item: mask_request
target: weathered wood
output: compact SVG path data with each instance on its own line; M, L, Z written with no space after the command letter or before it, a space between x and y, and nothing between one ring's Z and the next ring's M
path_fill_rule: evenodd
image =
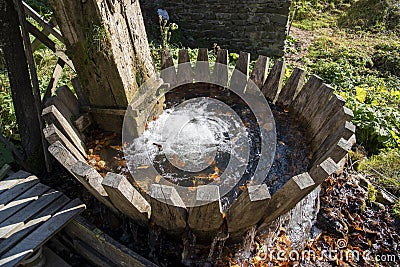
M194 82L193 81L193 70L191 66L188 50L186 49L180 49L178 53L178 67L177 76L178 84L180 85L190 83Z
M0 8L0 38L2 41L2 49L5 62L7 66L8 77L10 82L11 94L13 101L16 119L18 126L21 139L21 144L27 158L27 165L33 165L32 162L38 162L38 165L42 165L41 150L41 129L34 98L31 80L27 62L27 57L24 50L23 41L21 35L20 25L17 12L14 5L13 0L2 1ZM40 166L28 166L32 169L39 169Z
M295 68L286 82L279 95L278 96L276 103L279 107L286 109L290 106L292 102L300 91L304 85L306 76L306 71L303 69L299 68Z
M30 33L38 39L47 47L52 51L55 52L57 49L56 45L52 40L42 33L42 32L29 22L27 21L26 23L27 29L29 32Z
M0 223L0 238L5 238L9 233L15 229L23 226L26 220L27 220L36 213L43 209L52 202L62 195L62 193L58 191L52 189L42 195L35 201L34 201L17 212L7 219Z
M75 96L67 85L62 85L64 86L60 86L56 91L57 96L62 100L66 107L67 106L68 107L70 111L74 116L78 116L80 112L79 111L79 104L77 99L76 96Z
M241 232L246 230L250 227L257 224L261 220L264 215L263 211L268 204L271 198L271 196L268 187L264 184L256 185L248 186L244 192L238 197L229 209L227 215L228 229L230 233L234 233Z
M81 106L81 108L80 108L83 112L87 112L97 114L115 115L120 116L125 116L126 112L126 109L112 108L114 109L108 108L101 108L85 106Z
M0 222L2 222L29 204L36 200L44 193L50 189L51 188L47 186L39 183L40 184L38 184L34 186L24 193L20 195L13 200L7 204L0 208Z
M37 22L38 22L41 27L45 29L49 32L61 42L63 42L63 38L60 32L56 29L54 29L54 26L43 18L32 8L27 4L24 2L23 1L23 6L25 13L31 17Z
M72 71L76 72L75 67L73 64L73 62L69 59L67 55L66 55L64 50L57 49L54 53L58 58L63 60L64 61L66 65L70 67Z
M284 61L277 61L274 65L269 74L263 86L262 87L262 91L267 100L269 100L274 103L275 103L276 99L278 96L282 88L283 79L285 74L286 64Z
M66 107L64 103L59 97L54 95L54 96L49 97L45 103L44 104L44 108L54 105L58 110L71 125L71 119L73 115L70 110Z
M319 109L319 112L315 114L315 115L309 124L311 128L311 132L313 133L317 133L330 119L335 113L342 109L346 102L341 96L334 94L333 95L329 100L328 102L324 103L323 109ZM321 100L321 102L325 102L323 101Z
M261 89L264 84L267 77L268 70L269 66L269 58L265 56L259 55L258 59L257 60L251 73L250 78L259 89L260 91Z
M61 76L65 63L62 59L59 58L53 70L51 79L50 80L45 92L42 98L42 106L45 102L46 104L47 99L54 93L58 82Z
M23 180L30 176L30 173L20 170L14 174L7 177L1 181L0 182L0 194L11 188L19 183L25 181Z
M36 38L36 39L32 41L31 45L32 49L32 51L36 51L39 47L42 44L40 40ZM52 17L49 22L50 26L54 29L56 26L56 21L54 17ZM42 28L44 29L41 31L44 35L48 37L50 35L50 31L46 28Z
M5 252L9 250L15 245L29 233L33 231L38 227L44 222L51 218L51 215L55 213L68 203L70 199L64 195L62 195L47 206L46 209L39 212L33 216L24 224L20 227L15 228L8 234L4 240L0 241L0 255L4 254Z
M86 161L85 156L81 154L71 142L63 134L54 124L50 124L50 125L43 129L44 135L46 139L50 144L50 145L57 141L60 141L64 146L66 148L79 160L82 161Z
M313 96L317 91L323 83L323 80L319 77L315 75L312 75L307 82L300 91L297 96L292 103L292 104L289 108L289 112L293 112L296 114L302 114L302 112L304 108L307 104L309 100L313 98Z
M71 170L72 170L73 165L79 161L72 155L70 151L65 148L60 141L57 141L50 145L48 149L49 151L58 162L72 174L73 174Z
M2 180L7 174L11 169L11 166L7 164L4 164L0 170L0 180Z
M347 140L340 138L337 142L336 144L329 146L325 147L321 147L314 156L311 162L314 164L318 164L328 158L332 158L332 159L335 163L339 163L339 162L348 152L351 149L352 143Z
M146 200L133 186L127 179L125 176L109 172L104 179L102 183L110 198L115 207L123 213L133 219L140 224L147 226L147 224L151 214L151 209L150 205Z
M5 266L13 266L19 263L25 259L36 249L42 245L62 228L66 224L77 215L85 209L85 205L81 203L80 199L75 199L69 203L47 221L45 222L35 230L31 233L16 246L11 249L0 258L0 265Z
M195 73L195 81L198 82L210 82L210 67L208 59L208 49L206 48L199 48L198 51Z
M280 215L286 212L295 206L302 198L308 194L308 189L315 184L309 173L305 172L305 173L300 174L293 177L282 186L277 192L273 194L269 203L265 211L265 216L262 220L262 224L267 224L274 220Z
M80 133L83 133L88 127L92 125L92 119L90 115L91 114L85 113L80 116L73 122L75 126Z
M315 127L309 132L314 132L314 128L321 124L321 120L325 119L325 118L332 108L335 108L327 105L332 97L334 96L334 89L329 85L323 83L314 93L312 97L308 99L308 100L303 109L301 113L300 112L301 119L305 121L304 126L307 128L312 125ZM318 119L314 117L320 118Z
M36 176L32 175L30 175L22 180L12 187L0 194L0 208L6 205L11 201L21 194L23 193L35 185L39 182L39 180Z
M344 106L344 107L340 108L336 113L329 118L326 119L328 119L320 129L314 133L313 132L314 135L311 140L311 147L313 152L314 152L320 148L327 138L329 136L336 132L340 127L344 125L346 121L351 121L354 115L352 111L348 108Z
M162 52L163 54L161 66L161 73L160 75L164 82L169 84L171 89L172 88L177 84L177 75L172 56L171 52L168 50Z
M47 107L43 110L42 115L45 120L48 124L52 124L56 125L59 130L66 136L69 138L69 139L74 145L85 157L87 156L86 151L85 145L84 144L80 137L80 135L76 128L71 125L54 105Z
M309 172L310 175L314 181L316 185L320 184L327 178L332 174L336 172L338 168L338 165L330 158L328 158L319 164L314 164L311 168Z
M156 267L156 265L116 241L96 227L90 224L82 217L80 216L70 222L63 230L64 233L75 242L80 240L92 248L98 253L112 262L114 266L123 266L128 267L132 266L145 267ZM88 260L93 262L94 258L92 258L83 256ZM79 250L76 251L80 254Z
M150 220L154 223L169 231L172 235L179 235L183 233L186 227L187 211L183 202L175 188L171 186L162 185L156 184L152 184L150 189L151 195L150 203L151 205L151 216Z
M230 82L230 89L239 92L243 92L245 89L249 75L250 54L245 52L240 52L239 57L236 64L235 69L232 74Z
M89 104L87 98L84 93L78 78L76 77L71 80L71 83L77 95L78 102L80 107L84 106L88 106Z
M215 66L213 71L212 78L213 83L221 86L226 87L228 83L228 50L224 49L219 49L217 53L216 62Z
M195 202L193 207L188 208L188 225L197 238L201 240L206 240L210 241L214 238L221 226L223 222L222 213L222 208L221 204L220 199L219 187L215 185L206 185L204 186L198 186L196 189L196 197Z

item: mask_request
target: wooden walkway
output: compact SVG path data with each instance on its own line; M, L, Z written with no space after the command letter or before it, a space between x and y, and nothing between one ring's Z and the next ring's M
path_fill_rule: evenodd
M40 183L37 177L24 171L19 171L14 174L6 164L0 171L0 266L16 266L31 255L76 216L84 210L85 206L79 199L71 200L62 193Z

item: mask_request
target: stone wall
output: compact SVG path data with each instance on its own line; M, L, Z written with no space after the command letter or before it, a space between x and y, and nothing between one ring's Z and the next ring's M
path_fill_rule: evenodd
M233 0L229 1L215 0L194 0L190 1L178 0L140 0L142 11L145 18L147 31L158 34L158 24L157 9L162 8L168 11L172 22L176 22L180 28L180 40L184 46L195 47L204 47L211 48L215 42L222 48L225 48L235 52L242 51L250 52L255 56L259 54L278 57L283 56L284 52L284 44L287 30L289 11L291 0Z

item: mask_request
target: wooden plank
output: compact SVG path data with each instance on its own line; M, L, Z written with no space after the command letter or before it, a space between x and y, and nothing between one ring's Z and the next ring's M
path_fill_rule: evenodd
M88 127L92 125L92 119L90 115L91 114L85 113L80 116L73 122L75 126L80 133L83 133Z
M80 109L84 112L92 113L96 114L111 115L121 116L125 116L126 112L126 109L114 108L101 108L90 106L92 107L86 106L81 106Z
M79 251L79 254L97 267L108 267L117 266L113 262L108 259L108 257L101 254L99 252L92 248L92 246L78 239L74 239L73 242L73 246L74 250Z
M83 92L83 90L80 83L78 78L76 77L71 80L71 83L77 95L78 102L80 107L84 106L88 106L89 104L89 103L86 96Z
M339 167L331 158L328 158L319 164L314 164L311 168L309 172L310 175L314 181L316 185L317 185L321 184L324 180L337 171Z
M85 157L87 156L86 151L85 145L84 144L80 137L79 133L65 118L54 105L47 107L43 110L42 115L45 120L48 124L52 124L56 125L59 130L62 131L63 134L69 138L69 139L74 145Z
M53 70L51 79L50 80L45 92L42 98L42 106L45 102L46 104L47 99L54 93L57 85L62 73L65 63L62 59L59 58Z
M204 82L209 83L210 81L210 65L208 59L208 49L206 48L199 48L198 51L195 73L195 81L198 82Z
M38 39L47 47L52 51L55 52L57 49L56 44L38 29L33 25L30 22L26 21L27 30L34 36Z
M72 122L71 118L72 120L73 115L70 110L66 107L64 103L58 96L54 95L54 96L49 97L45 103L44 104L44 108L54 105L58 110L71 125Z
M240 52L239 57L236 64L235 69L232 74L230 82L230 89L236 92L241 92L245 91L245 89L249 75L250 54L245 52Z
M163 53L161 67L161 72L160 77L163 79L164 83L168 83L170 86L170 88L176 87L175 86L177 82L177 76L173 61L172 55L170 51L166 50L161 53Z
M307 128L314 124L314 128L310 132L314 132L315 127L324 119L327 114L333 107L329 104L330 100L334 95L334 89L329 85L323 83L314 94L313 96L309 98L302 111L300 115L301 119L304 120L304 127Z
M180 49L178 53L178 61L177 80L179 85L185 84L194 82L193 81L193 76L194 76L190 61L189 54L187 49Z
M48 31L61 42L64 43L63 38L60 32L56 29L54 29L54 26L50 23L46 21L32 8L27 4L24 1L23 4L24 12L31 17L36 21L40 24L39 25Z
M307 103L308 103L309 99L312 99L314 94L316 93L319 87L323 84L323 80L319 77L315 75L312 75L307 82L303 87L294 100L289 108L290 113L291 112L295 112L295 114L302 114L302 112Z
M277 61L274 65L269 74L262 88L262 91L267 100L269 100L274 103L275 103L276 99L278 96L282 88L283 79L285 74L286 64L284 61Z
M187 211L183 202L175 188L171 186L162 185L156 184L152 184L150 189L151 195L150 203L151 205L151 216L150 220L154 223L169 231L173 235L180 236L184 231L186 227Z
M327 103L322 103L323 106L315 115L309 124L312 133L317 133L332 117L335 113L342 109L342 108L345 104L346 101L340 96L335 94L334 93ZM321 99L321 103L324 102Z
M19 244L11 249L1 257L0 262L0 266L13 266L19 263L28 257L36 249L42 245L55 234L65 225L72 219L85 209L85 205L81 203L80 199L75 199L70 202L58 212L47 221L45 222L20 242Z
M42 44L40 40L36 38L36 39L32 41L31 45L32 49L32 51L36 51L39 47L41 43ZM56 21L55 17L52 17L49 22L50 26L53 28L55 28L57 24ZM49 32L47 28L43 28L41 32L46 36L48 37L50 34L50 30Z
M223 222L222 211L222 205L221 207L219 188L217 185L207 185L203 186L198 186L196 189L196 195L195 202L193 207L188 208L188 225L193 233L199 240L203 240L212 241L215 236L219 230Z
M248 186L245 191L241 193L237 199L228 210L227 219L229 232L232 233L242 232L246 230L250 227L257 224L261 220L264 215L263 211L270 201L271 197L269 190L266 184L262 184L260 185L256 185Z
M58 191L52 189L40 196L37 200L32 202L17 212L7 219L0 223L0 238L5 238L9 233L15 229L23 226L26 220L27 220L36 213L43 209L63 194Z
M282 108L287 109L305 84L306 72L304 69L299 68L295 68L286 82L280 93L276 102L277 105Z
M0 241L0 255L2 255L12 247L16 244L28 234L32 232L44 222L51 218L51 216L59 210L68 203L70 199L64 195L60 195L62 196L58 198L50 204L43 210L36 214L26 222L23 226L16 228L7 235L5 239Z
M36 200L44 193L50 189L49 187L39 183L40 184L38 184L34 186L24 193L20 195L10 202L4 206L0 208L0 222L2 222L26 206L30 203Z
M102 183L110 198L112 203L124 214L135 220L135 221L144 226L147 226L151 213L151 209L150 205L146 200L133 186L127 179L125 176L109 172L104 179Z
M0 182L0 194L4 192L13 187L24 180L26 178L30 176L30 173L21 170L16 173L7 177L1 181Z
M257 60L251 73L250 78L259 89L260 91L263 86L267 77L268 70L269 66L269 58L265 56L259 55L258 59Z
M62 85L64 86L60 86L56 91L57 96L60 98L60 99L70 111L74 116L78 116L80 113L79 109L79 105L78 100L67 85Z
M352 142L348 142L350 141L341 138L340 139L335 145L327 147L321 147L318 151L314 156L312 160L312 163L316 163L318 164L328 158L331 158L335 163L339 163L340 160L347 155L348 151L350 150L352 146Z
M313 152L317 151L325 141L327 138L329 136L336 132L337 130L338 129L344 125L346 121L351 121L354 115L352 111L348 108L347 107L343 107L337 111L334 115L330 117L328 121L324 123L323 127L322 127L316 132L314 134L311 139L311 147Z
M265 216L262 220L262 224L267 224L274 220L279 216L294 207L302 198L308 194L309 190L315 183L311 177L306 171L305 173L300 174L293 177L282 186L277 192L273 194L269 203L267 207L264 212Z
M76 72L76 71L71 59L70 60L66 54L65 54L64 50L57 49L54 54L59 58L63 60L64 61L66 65L70 67L72 71Z
M216 62L214 66L213 74L212 75L212 79L213 83L218 85L221 86L226 87L228 83L228 50L224 49L219 49L217 53Z
M96 227L90 224L82 217L80 216L73 220L64 228L63 232L72 240L80 240L111 261L116 266L121 266L128 267L132 266L145 267L156 267L156 265L116 241ZM94 259L84 257L90 261Z
M50 145L48 149L49 151L57 161L72 174L72 168L75 163L79 161L64 147L60 141L57 141ZM78 177L74 177L77 178L79 181Z
M0 181L4 178L11 169L11 166L7 164L4 164L0 170Z
M39 182L39 179L35 176L31 175L26 178L22 180L17 184L10 189L6 190L4 193L0 194L0 208L4 206L8 203L27 190L35 185Z
M56 141L60 141L64 146L66 148L79 160L82 161L86 161L85 156L81 154L78 150L63 134L54 124L50 124L49 126L44 129L43 130L46 140L51 144L55 143Z

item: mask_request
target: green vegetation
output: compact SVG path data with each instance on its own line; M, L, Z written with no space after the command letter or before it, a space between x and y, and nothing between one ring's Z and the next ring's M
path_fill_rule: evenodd
M347 106L353 110L355 115L353 122L357 127L356 134L358 146L351 154L357 169L373 178L373 182L383 187L395 195L400 197L400 55L400 6L397 0L326 0L322 1L314 0L296 0L293 4L292 15L294 19L292 25L298 28L310 31L314 39L301 59L302 63L310 73L317 74L334 87L337 93L344 97L347 101ZM289 48L289 53L296 54L296 38L289 36L288 40ZM400 218L400 200L392 208L392 214ZM372 199L374 194L369 188L368 197Z

